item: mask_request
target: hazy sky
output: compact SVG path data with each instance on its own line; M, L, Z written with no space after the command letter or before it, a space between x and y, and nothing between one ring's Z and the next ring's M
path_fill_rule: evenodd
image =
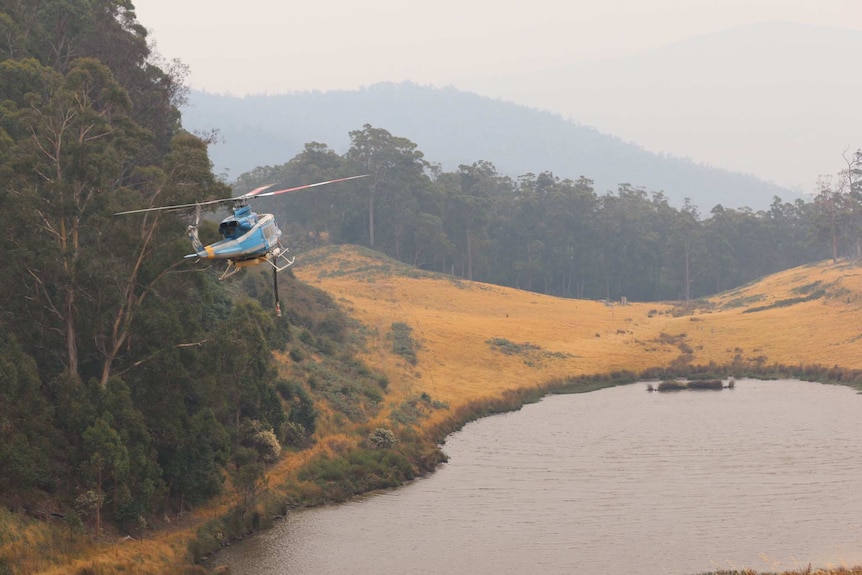
M862 0L532 0L528 2L501 2L497 0L438 0L420 3L413 0L340 0L293 2L266 0L134 0L138 20L150 31L157 50L165 59L179 59L190 67L189 84L196 89L238 95L358 88L382 81L404 81L467 89L475 76L500 77L577 61L627 56L689 37L752 23L778 20L858 30L862 31ZM637 134L637 143L649 149L687 155L687 150L651 142L649 134ZM706 158L693 157L725 168L751 170L719 155ZM849 144L862 147L862 133L859 142L834 143L836 151ZM759 176L775 180L774 174L755 172ZM786 182L807 187L809 182Z
M437 0L428 3L411 0L331 0L324 2L279 2L271 0L136 0L135 5L139 21L150 30L159 52L167 59L178 58L191 67L190 84L195 88L237 95L311 90L350 89L376 82L410 80L421 84L456 85L459 77L479 73L504 74L525 69L550 66L574 59L621 56L703 33L766 20L784 20L862 30L862 0L532 0L528 2L500 2L496 0Z

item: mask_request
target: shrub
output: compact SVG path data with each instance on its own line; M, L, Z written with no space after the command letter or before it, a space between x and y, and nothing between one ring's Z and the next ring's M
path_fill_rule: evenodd
M658 385L656 389L661 392L682 390L686 389L686 385L683 383L676 380L665 380Z
M388 388L389 384L389 380L387 376L385 375L380 375L377 379L377 383L380 388L385 392Z
M306 354L302 349L298 348L292 348L289 353L291 360L297 363L302 361L306 358Z
M347 321L346 316L336 311L330 311L325 316L317 325L317 333L325 336L336 342L343 343L347 329Z
M395 322L391 324L391 328L387 338L392 340L392 352L401 356L412 365L416 365L418 361L416 354L418 344L412 337L412 328L404 322Z
M690 381L687 386L688 389L695 390L719 390L723 389L723 383L721 380L714 379L710 380L702 380Z
M367 436L368 441L374 449L388 449L394 447L398 441L394 434L390 429L381 427L376 429Z

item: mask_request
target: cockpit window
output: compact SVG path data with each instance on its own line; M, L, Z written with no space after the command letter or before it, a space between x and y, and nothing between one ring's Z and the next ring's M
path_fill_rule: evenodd
M236 235L237 231L237 221L233 220L229 221L221 222L219 226L219 231L222 236L227 237L232 237Z

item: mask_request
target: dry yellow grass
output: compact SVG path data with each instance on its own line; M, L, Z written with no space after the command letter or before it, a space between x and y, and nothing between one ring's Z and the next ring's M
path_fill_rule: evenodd
M355 247L329 247L301 258L295 269L296 277L329 293L347 312L370 329L366 361L389 377L389 389L377 423L385 425L391 407L422 392L448 404L450 409L435 410L423 425L434 426L470 402L490 400L509 390L534 387L565 376L605 373L623 369L635 371L669 364L681 355L680 341L690 347L692 364L729 363L736 357L788 365L815 364L862 369L862 268L847 264L833 265L826 263L790 270L693 305L651 304L610 305L600 302L562 299L432 274L417 274L414 270ZM198 524L226 509L226 502L216 502L197 513L188 528L158 534L142 542L115 543L91 549L72 565L35 567L31 573L65 573L96 565L104 573L120 572L123 564L137 572L158 573L185 561L185 547ZM314 454L338 452L357 442L352 429L333 429L311 450L283 459L270 472L270 486L276 487ZM416 366L393 353L386 336L394 322L405 322L420 345ZM505 355L487 343L496 338L538 347L529 353ZM279 361L289 370L290 359L278 354ZM743 313L759 306L765 310Z
M505 390L539 385L555 378L625 369L636 371L668 364L680 355L679 341L692 348L692 364L729 363L736 357L786 365L813 364L862 369L862 270L854 265L825 263L790 270L688 307L669 304L608 305L601 302L562 299L490 285L455 280L445 276L416 277L395 265L376 265L374 257L353 247L332 248L318 266L297 266L296 277L333 295L353 316L379 334L371 343L368 361L386 373L392 382L390 400L422 391L455 407L469 402L493 397ZM408 323L421 346L416 367L391 354L391 346L384 337L393 322ZM539 346L543 352L533 358L502 354L486 342L494 337ZM746 314L752 307L776 306Z

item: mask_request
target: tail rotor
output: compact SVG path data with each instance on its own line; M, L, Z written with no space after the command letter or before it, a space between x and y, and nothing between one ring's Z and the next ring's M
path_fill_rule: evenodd
M187 229L187 233L190 241L191 241L194 251L199 255L204 251L204 247L198 236L198 226L200 222L201 212L202 211L201 204L195 204L194 217L194 223L189 225Z

